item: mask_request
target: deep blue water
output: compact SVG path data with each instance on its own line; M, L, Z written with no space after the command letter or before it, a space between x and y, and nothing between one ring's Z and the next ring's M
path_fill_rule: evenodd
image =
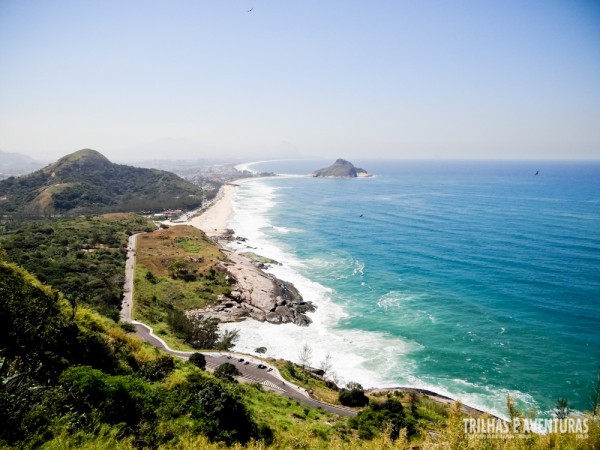
M376 177L350 180L289 177L258 180L246 183L239 189L233 226L257 251L285 262L278 275L291 278L308 298L320 305L312 331L333 356L346 380L357 379L365 385L414 385L435 389L472 404L502 414L507 393L517 398L523 407L548 412L560 397L567 397L576 409L589 409L588 397L600 363L600 163L540 162L449 162L357 161ZM310 337L291 327L261 328L289 343L277 352L293 359L297 347ZM252 169L302 174L331 163L297 161L254 164Z

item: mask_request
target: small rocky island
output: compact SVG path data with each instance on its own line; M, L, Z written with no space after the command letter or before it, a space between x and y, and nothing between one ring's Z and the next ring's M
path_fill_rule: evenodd
M337 159L334 164L328 167L320 169L310 173L309 176L316 177L348 178L365 177L373 176L365 170L361 168L356 168L353 164L346 160L342 159Z

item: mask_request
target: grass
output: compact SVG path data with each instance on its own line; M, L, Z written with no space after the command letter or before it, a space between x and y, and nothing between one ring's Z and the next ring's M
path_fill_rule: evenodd
M300 366L289 361L279 359L269 361L278 368L282 376L287 380L307 390L312 390L315 397L322 401L339 406L339 394L336 390L329 388L321 378L316 377L309 372L305 370Z
M186 252L191 253L201 253L207 249L207 243L202 239L195 237L190 238L184 237L179 238L175 238L174 243L172 244L182 249Z
M173 334L167 320L170 314L176 310L185 311L203 308L207 306L217 304L219 296L230 292L230 283L228 277L221 267L225 259L218 246L208 239L202 231L190 226L181 225L140 235L137 239L134 285L134 318L151 326L156 334L166 341L169 346L181 350L194 350Z
M137 240L136 259L136 264L145 267L156 275L161 276L168 275L169 265L178 260L186 260L190 267L201 272L208 271L224 259L219 247L206 237L203 232L191 226L179 225L139 236Z
M51 211L53 207L53 197L54 195L71 186L74 183L60 183L58 184L51 185L42 191L36 198L37 210L43 213L46 213Z
M308 437L326 449L328 444L334 436L340 438L348 433L352 434L348 424L348 419L331 413L320 408L309 408L296 401L264 390L261 385L249 384L240 384L238 388L243 397L245 403L252 413L257 422L267 424L273 429L275 437L274 447L281 448L295 448L294 442L301 436Z

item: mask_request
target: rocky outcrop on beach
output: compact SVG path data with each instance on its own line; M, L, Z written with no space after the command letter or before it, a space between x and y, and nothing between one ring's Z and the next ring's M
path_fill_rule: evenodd
M367 177L372 176L367 171L361 168L357 168L351 163L343 159L337 159L333 165L315 171L309 174L309 176L316 177L323 177L346 178Z
M279 279L272 275L264 272L250 260L239 254L233 253L228 255L229 262L223 269L233 281L231 292L220 297L220 303L215 306L191 311L187 314L201 315L205 318L214 318L222 322L229 322L240 321L250 317L256 320L275 324L292 323L301 326L307 326L313 321L305 314L315 311L316 307L310 302L305 301L293 284Z

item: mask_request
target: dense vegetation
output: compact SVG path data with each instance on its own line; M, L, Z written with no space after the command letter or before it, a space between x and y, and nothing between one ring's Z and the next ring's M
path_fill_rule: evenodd
M101 216L71 219L43 220L27 222L15 229L0 236L0 244L6 251L8 259L17 263L36 275L44 283L53 286L63 292L65 296L73 305L82 304L90 305L99 312L116 320L118 316L122 299L127 240L130 234L154 229L154 225L141 217L130 214L113 214Z
M97 151L86 149L65 156L55 163L35 172L17 178L13 177L0 181L0 215L21 216L42 216L71 213L81 214L154 210L160 210L168 208L190 208L198 206L202 203L203 195L201 188L169 172L152 169L146 169L112 163Z
M137 447L152 447L176 439L180 432L205 435L212 441L221 441L229 444L261 438L261 433L269 434L268 427L259 427L239 395L193 365L176 362L171 358L143 345L136 339L129 336L118 326L84 308L79 308L75 316L60 293L40 283L26 271L0 260L0 422L0 445L16 445L37 446L62 434L73 435L72 441L75 446L79 438L87 439L97 430L107 426L115 437L134 436Z

